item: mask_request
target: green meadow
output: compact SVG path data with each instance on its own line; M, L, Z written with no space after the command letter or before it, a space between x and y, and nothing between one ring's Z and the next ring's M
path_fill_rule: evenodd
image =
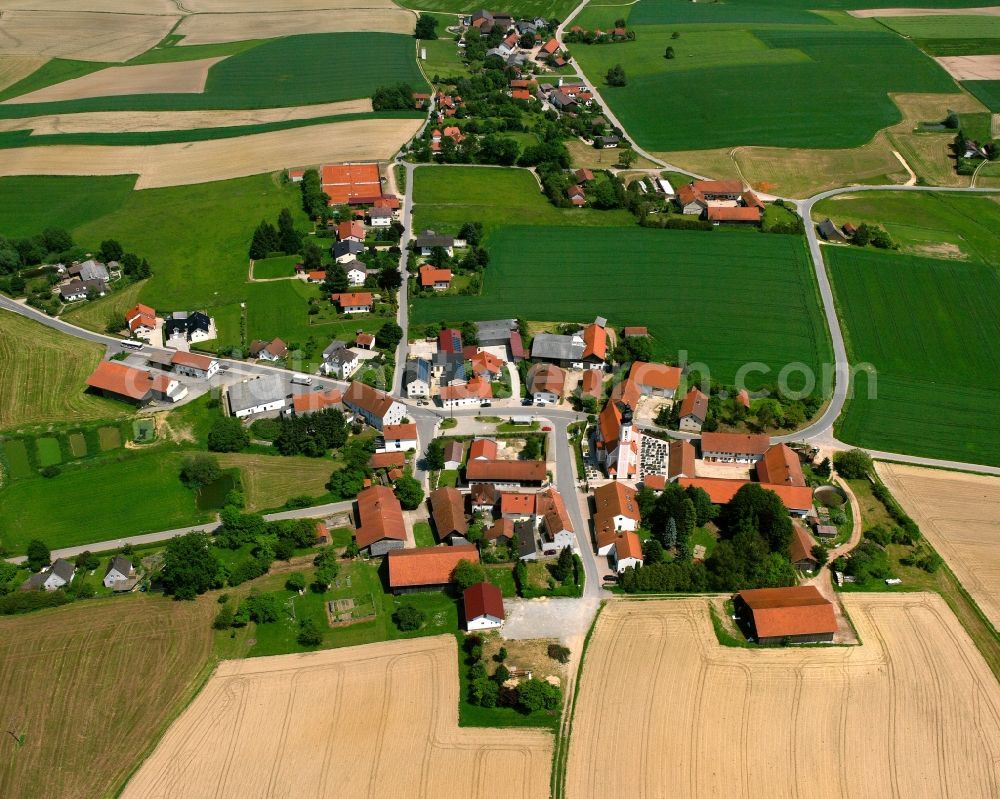
M1000 465L1000 343L1000 279L995 266L846 248L826 248L827 266L834 288L851 363L871 363L877 372L875 398L869 398L870 380L863 374L856 375L853 396L837 423L837 435L842 441L870 448L937 458Z
M963 81L961 85L965 88L994 113L1000 113L1000 80L982 80L980 81Z
M748 375L751 385L774 380L783 365L801 361L816 370L831 359L828 336L821 313L813 271L801 237L745 231L679 231L624 227L511 226L500 227L489 236L487 246L491 256L481 295L419 298L413 302L412 323L417 325L444 320L454 321L514 317L538 321L590 321L598 315L607 317L611 326L648 325L657 357L677 359L679 351L687 351L689 360L707 363L715 380L731 381L741 365L751 361L764 362L771 373Z

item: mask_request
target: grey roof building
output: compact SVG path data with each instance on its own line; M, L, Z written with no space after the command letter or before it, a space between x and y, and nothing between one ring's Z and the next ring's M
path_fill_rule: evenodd
M561 364L566 362L581 361L584 353L584 343L582 337L544 333L540 333L532 340L531 355L532 359L549 361Z
M818 232L828 241L843 243L847 241L847 237L843 233L829 217L818 224Z
M340 258L348 255L353 256L360 254L364 252L364 245L358 242L350 240L339 241L334 244L331 249L334 258Z
M230 410L233 415L245 414L270 405L283 406L287 393L286 386L281 376L277 374L268 374L229 386L227 393Z
M454 381L465 382L466 378L465 369L465 359L461 353L441 352L439 351L433 355L433 365L436 370L441 370L440 379L441 385L447 385Z
M476 322L478 342L480 347L506 345L510 340L512 331L517 330L517 322L513 319L502 319Z
M347 345L345 341L339 340L333 340L329 346L323 351L323 359L327 360L339 349L344 349Z
M71 266L70 274L77 274L83 281L94 280L108 281L110 277L108 270L104 264L93 259L89 259L72 268Z
M403 380L404 385L408 385L413 382L420 381L429 384L430 380L430 362L425 359L412 359L406 361Z
M539 551L533 522L529 520L521 520L514 523L514 532L518 550L518 555L520 559L537 559Z
M417 248L429 248L438 247L449 248L454 246L454 238L450 236L440 235L436 234L433 230L426 230L416 237L414 243Z

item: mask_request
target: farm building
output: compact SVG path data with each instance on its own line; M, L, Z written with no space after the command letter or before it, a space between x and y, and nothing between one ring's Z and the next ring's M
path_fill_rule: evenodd
M284 408L286 404L286 388L280 376L276 374L271 374L242 381L229 387L227 391L227 398L230 414L235 417L241 418Z
M347 292L343 293L336 293L331 295L331 302L337 305L341 313L347 314L366 313L371 311L373 306L373 298L371 292Z
M501 590L496 586L486 581L469 587L463 593L463 606L467 631L500 629L503 625L505 617Z
M469 451L469 460L495 460L498 452L497 442L493 439L485 438L477 438L472 441Z
M454 570L460 561L464 560L475 563L480 561L478 549L473 543L448 547L428 547L413 549L395 549L388 553L388 583L393 592L397 594L445 588L451 581Z
M137 369L116 361L102 361L87 379L87 387L110 397L142 405L157 400L176 402L187 395L187 388L181 385L177 380L167 376Z
M790 547L789 557L794 567L802 571L814 572L820 565L812 553L812 549L815 543L807 530L797 522L793 526L793 535Z
M491 527L484 531L484 540L499 544L509 545L514 539L514 522L508 519L497 519Z
M417 449L417 426L413 423L404 424L384 425L381 446L377 447L377 451L384 451L389 452L396 451L405 452Z
M538 486L547 478L546 462L523 460L516 461L494 460L470 460L466 467L466 480L470 485L478 483L491 483L500 488L508 488Z
M358 524L355 533L356 542L361 550L367 550L371 556L380 556L403 547L407 537L401 506L392 490L385 486L377 485L366 489L359 493L356 500Z
M837 625L832 603L821 595L814 585L777 588L752 589L740 592L733 599L737 617L747 636L763 644L832 642Z
M726 505L731 501L739 489L751 481L743 479L706 478L696 478L680 477L677 482L684 488L693 486L704 489L714 504ZM812 509L812 490L808 487L768 484L761 483L761 487L777 494L791 515L801 517L806 516Z
M759 482L772 484L796 486L805 486L806 482L799 457L791 448L784 444L777 444L768 448L763 457L756 465L757 477Z
M182 351L177 351L172 355L170 362L172 369L176 373L196 378L209 379L217 373L220 365L218 360L199 354Z
M694 446L688 440L674 440L668 444L668 479L672 482L682 477L696 477L696 455Z
M389 469L400 468L405 465L405 453L401 452L376 452L371 455L368 462L369 467L373 469Z
M473 513L491 513L496 505L498 500L498 492L495 486L491 482L472 484L470 490L470 499L471 509Z
M492 385L490 381L480 376L476 376L464 384L450 385L442 387L439 392L439 398L443 407L447 408L479 406L492 399L493 395Z
M632 363L627 381L635 385L641 395L649 395L658 397L673 398L679 386L683 372L679 367L670 366L662 364L641 362Z
M643 555L641 541L637 533L631 531L627 531L616 537L614 544L609 554L612 567L620 574L630 567L640 567L643 563Z
M461 442L455 440L447 442L444 446L443 456L444 458L444 468L447 470L455 470L459 468L463 459L464 449Z
M559 367L549 363L538 363L532 365L528 375L527 391L531 396L534 402L554 404L559 402L565 386L566 378L566 372Z
M406 388L407 397L411 399L428 397L430 393L431 375L431 363L425 359L410 359L405 362L403 381Z
M683 399L679 411L679 430L690 432L700 432L703 425L707 418L709 400L708 396L696 388L692 386Z
M284 342L278 337L268 342L261 340L255 340L251 345L249 351L250 357L271 362L279 361L288 355L288 349Z
M756 463L762 459L769 448L770 442L768 435L757 435L733 433L722 433L712 432L702 434L701 442L702 458L711 461L741 463Z
M818 224L817 228L821 236L827 241L837 243L847 243L847 236L829 217Z
M330 198L330 205L340 205L367 200L373 201L382 195L381 180L377 164L334 164L321 167L321 181L323 190Z
M295 415L303 415L323 410L340 404L342 397L341 391L337 387L321 392L312 392L295 395L292 404L292 410Z
M452 544L464 544L469 542L464 537L469 529L464 510L464 498L458 490L452 487L442 487L430 492L431 512L439 541L447 541Z
M344 405L350 410L360 416L371 426L380 431L387 425L399 425L405 413L405 407L383 391L371 387L358 381L354 381L349 384L347 391L343 397Z
M594 489L594 504L595 510L593 516L595 542L598 554L607 555L622 531L637 531L640 521L639 508L635 498L636 492L634 488L618 482L609 482Z
M477 329L477 336L480 347L503 346L507 348L508 360L520 361L526 357L516 320L512 319L493 320L476 323Z

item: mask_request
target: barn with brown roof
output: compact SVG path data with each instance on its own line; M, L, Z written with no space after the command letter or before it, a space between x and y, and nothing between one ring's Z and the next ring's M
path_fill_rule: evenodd
M473 543L464 545L431 547L412 549L397 549L388 553L388 583L394 593L406 593L443 588L451 582L454 569L462 559L477 564L480 560L478 548Z
M463 593L463 604L466 626L468 631L501 628L505 619L505 614L501 590L496 586L486 581L469 587Z
M804 571L813 572L821 565L811 551L816 542L806 529L796 522L793 526L793 535L789 550L789 556L794 568Z
M779 485L800 486L805 486L806 482L797 453L784 444L777 444L770 447L765 453L763 458L756 465L757 477L759 482Z
M821 595L815 586L805 585L788 587L755 589L740 592L734 598L734 605L739 622L749 638L754 639L760 644L803 643L831 642L838 627L832 603Z
M538 486L546 479L546 463L542 461L521 460L517 461L493 460L470 460L466 467L466 480L470 483L492 483L499 487Z
M407 536L401 506L392 490L386 486L376 485L359 492L356 502L357 507L358 525L355 534L358 547L369 552L373 556L384 555L391 550L400 549L404 546Z
M468 526L464 510L464 498L458 490L451 486L439 488L431 492L429 497L431 506L432 516L439 540L455 543L456 539L460 539L459 543L467 543L465 536L468 530Z

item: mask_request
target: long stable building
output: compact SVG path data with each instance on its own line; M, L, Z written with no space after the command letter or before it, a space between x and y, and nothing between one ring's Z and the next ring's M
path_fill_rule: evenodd
M737 616L750 637L762 644L833 642L833 634L837 631L837 623L832 603L821 595L814 585L745 590L734 596L734 604Z

